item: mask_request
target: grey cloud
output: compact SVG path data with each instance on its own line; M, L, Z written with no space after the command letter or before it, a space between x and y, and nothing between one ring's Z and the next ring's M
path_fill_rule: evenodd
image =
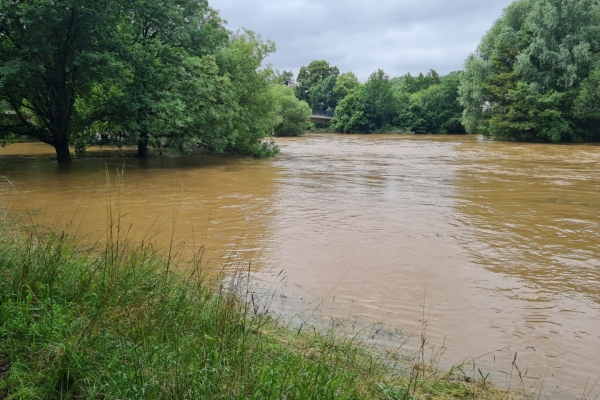
M316 59L324 59L339 67L342 72L354 71L361 80L366 80L371 72L381 67L392 76L399 76L408 72L415 73L427 71L432 68L442 74L461 69L468 54L475 50L481 38L512 0L380 0L368 2L364 0L268 0L211 0L211 6L220 11L223 18L227 20L229 29L236 30L243 27L259 33L266 39L271 39L277 43L277 53L268 59L276 69L294 71Z

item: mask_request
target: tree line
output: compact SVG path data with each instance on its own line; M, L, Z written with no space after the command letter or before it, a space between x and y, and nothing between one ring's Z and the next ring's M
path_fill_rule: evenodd
M401 77L392 78L381 69L373 73L365 83L361 83L353 72L341 73L337 67L330 65L326 60L317 60L302 68L295 80L291 72L287 71L277 75L276 82L294 89L297 98L307 103L314 113L333 117L330 127L334 132L347 133L411 132L420 133L466 133L461 121L463 111L458 99L461 72L454 72L442 77L434 70L414 77L409 73Z
M363 84L353 72L343 72L321 59L301 68L297 76L288 71L278 72L263 64L266 57L275 51L275 44L250 31L231 32L207 0L180 0L165 2L157 0L0 0L0 146L30 136L55 147L58 161L70 161L70 147L80 151L94 144L136 145L138 157L146 157L150 147L171 147L186 150L200 147L212 151L269 157L279 150L268 135L301 135L306 131L311 111L333 116L329 129L344 133L406 132L425 133L470 133L511 140L571 142L600 141L600 0L515 0L483 38L477 50L466 61L464 70L441 76L435 71L392 78L382 70L375 71Z
M342 133L411 132L418 133L469 133L510 140L553 142L600 141L600 22L600 0L515 0L503 13L483 39L477 50L466 60L464 70L441 76L434 70L414 76L408 75L392 78L382 70L375 71L363 85L352 72L340 73L339 69L323 60L314 61L301 69L295 81L290 71L279 74L279 82L294 88L297 98L307 102L316 113L334 116L329 129Z

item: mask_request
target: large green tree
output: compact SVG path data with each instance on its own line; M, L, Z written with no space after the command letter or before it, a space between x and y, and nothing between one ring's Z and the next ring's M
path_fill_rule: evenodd
M30 1L0 0L0 99L3 108L0 114L0 144L7 144L21 137L34 137L54 147L59 162L71 161L69 148L74 132L82 131L105 117L105 108L89 109L84 116L78 114L76 105L77 99L90 93L98 82L119 81L122 68L118 59L109 49L118 44L116 27L122 16L122 2L107 0L44 0Z
M460 89L460 101L464 107L463 122L469 132L507 139L559 142L599 140L598 121L593 112L593 72L600 62L600 0L517 0L505 10L502 16L485 36L476 52L467 59Z
M222 50L216 53L216 59L220 74L226 82L227 89L224 93L225 99L220 103L220 109L213 114L219 118L219 126L222 140L217 148L207 141L203 147L216 151L226 151L238 154L246 154L262 158L276 154L279 150L273 142L264 140L272 131L276 110L276 106L271 90L271 86L273 79L273 71L268 67L263 67L264 60L277 49L272 41L263 41L259 35L251 31L244 31L231 35L228 45ZM204 127L210 132L213 128L210 124Z
M161 0L130 0L123 21L118 27L122 46L121 56L129 69L128 80L123 83L118 101L118 122L129 142L137 142L137 157L148 156L148 148L166 143L177 143L181 146L192 146L199 131L199 120L206 120L206 115L196 105L204 102L207 109L220 95L213 92L223 90L223 85L214 76L214 59L207 57L226 45L229 35L217 12L210 8L206 0L180 0L165 2Z
M392 128L395 122L397 115L397 102L389 76L381 69L372 74L366 83L354 90L340 102L335 112L334 117L331 122L332 129L337 132L348 133L370 133L386 131Z
M309 104L312 109L320 113L333 112L337 106L338 100L334 92L338 77L337 75L331 75L324 79L320 86L314 86L309 97Z
M311 95L316 92L320 91L324 80L331 75L339 76L339 70L336 66L331 66L326 60L315 60L308 65L301 67L296 82L296 96L301 100L303 100L310 104L311 102Z
M166 2L159 0L94 1L86 0L0 0L0 144L7 144L22 136L31 136L56 147L58 161L70 161L69 145L81 150L97 141L98 134L104 143L138 145L138 156L146 156L151 145L184 148L204 147L212 151L226 151L263 157L277 153L276 145L262 139L271 132L275 109L270 90L273 72L262 65L265 58L276 49L274 44L249 31L234 33L227 31L217 12L210 8L206 0L177 0Z

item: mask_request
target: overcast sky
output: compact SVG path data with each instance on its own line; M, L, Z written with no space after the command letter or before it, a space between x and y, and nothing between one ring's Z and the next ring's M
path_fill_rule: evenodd
M465 58L475 50L481 38L512 0L294 0L209 0L212 7L220 11L230 30L236 30L242 27L260 33L264 38L274 40L277 45L277 53L269 58L274 68L281 70L292 70L296 74L301 66L307 65L313 60L324 59L340 68L341 72L354 71L363 82L375 69L382 68L393 77L410 72L414 75L432 68L443 74L462 69Z

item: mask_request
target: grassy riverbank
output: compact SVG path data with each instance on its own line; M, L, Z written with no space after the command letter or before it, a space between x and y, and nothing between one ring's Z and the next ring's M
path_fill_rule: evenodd
M444 374L418 362L399 365L378 354L354 337L305 330L299 333L282 326L260 307L237 280L211 281L205 278L198 260L184 266L188 274L173 273L173 263L150 246L131 243L118 237L120 230L114 227L105 244L91 244L70 235L0 220L0 399L114 399L118 398L171 399L362 399L447 398L504 397L486 383L467 383L460 373Z

